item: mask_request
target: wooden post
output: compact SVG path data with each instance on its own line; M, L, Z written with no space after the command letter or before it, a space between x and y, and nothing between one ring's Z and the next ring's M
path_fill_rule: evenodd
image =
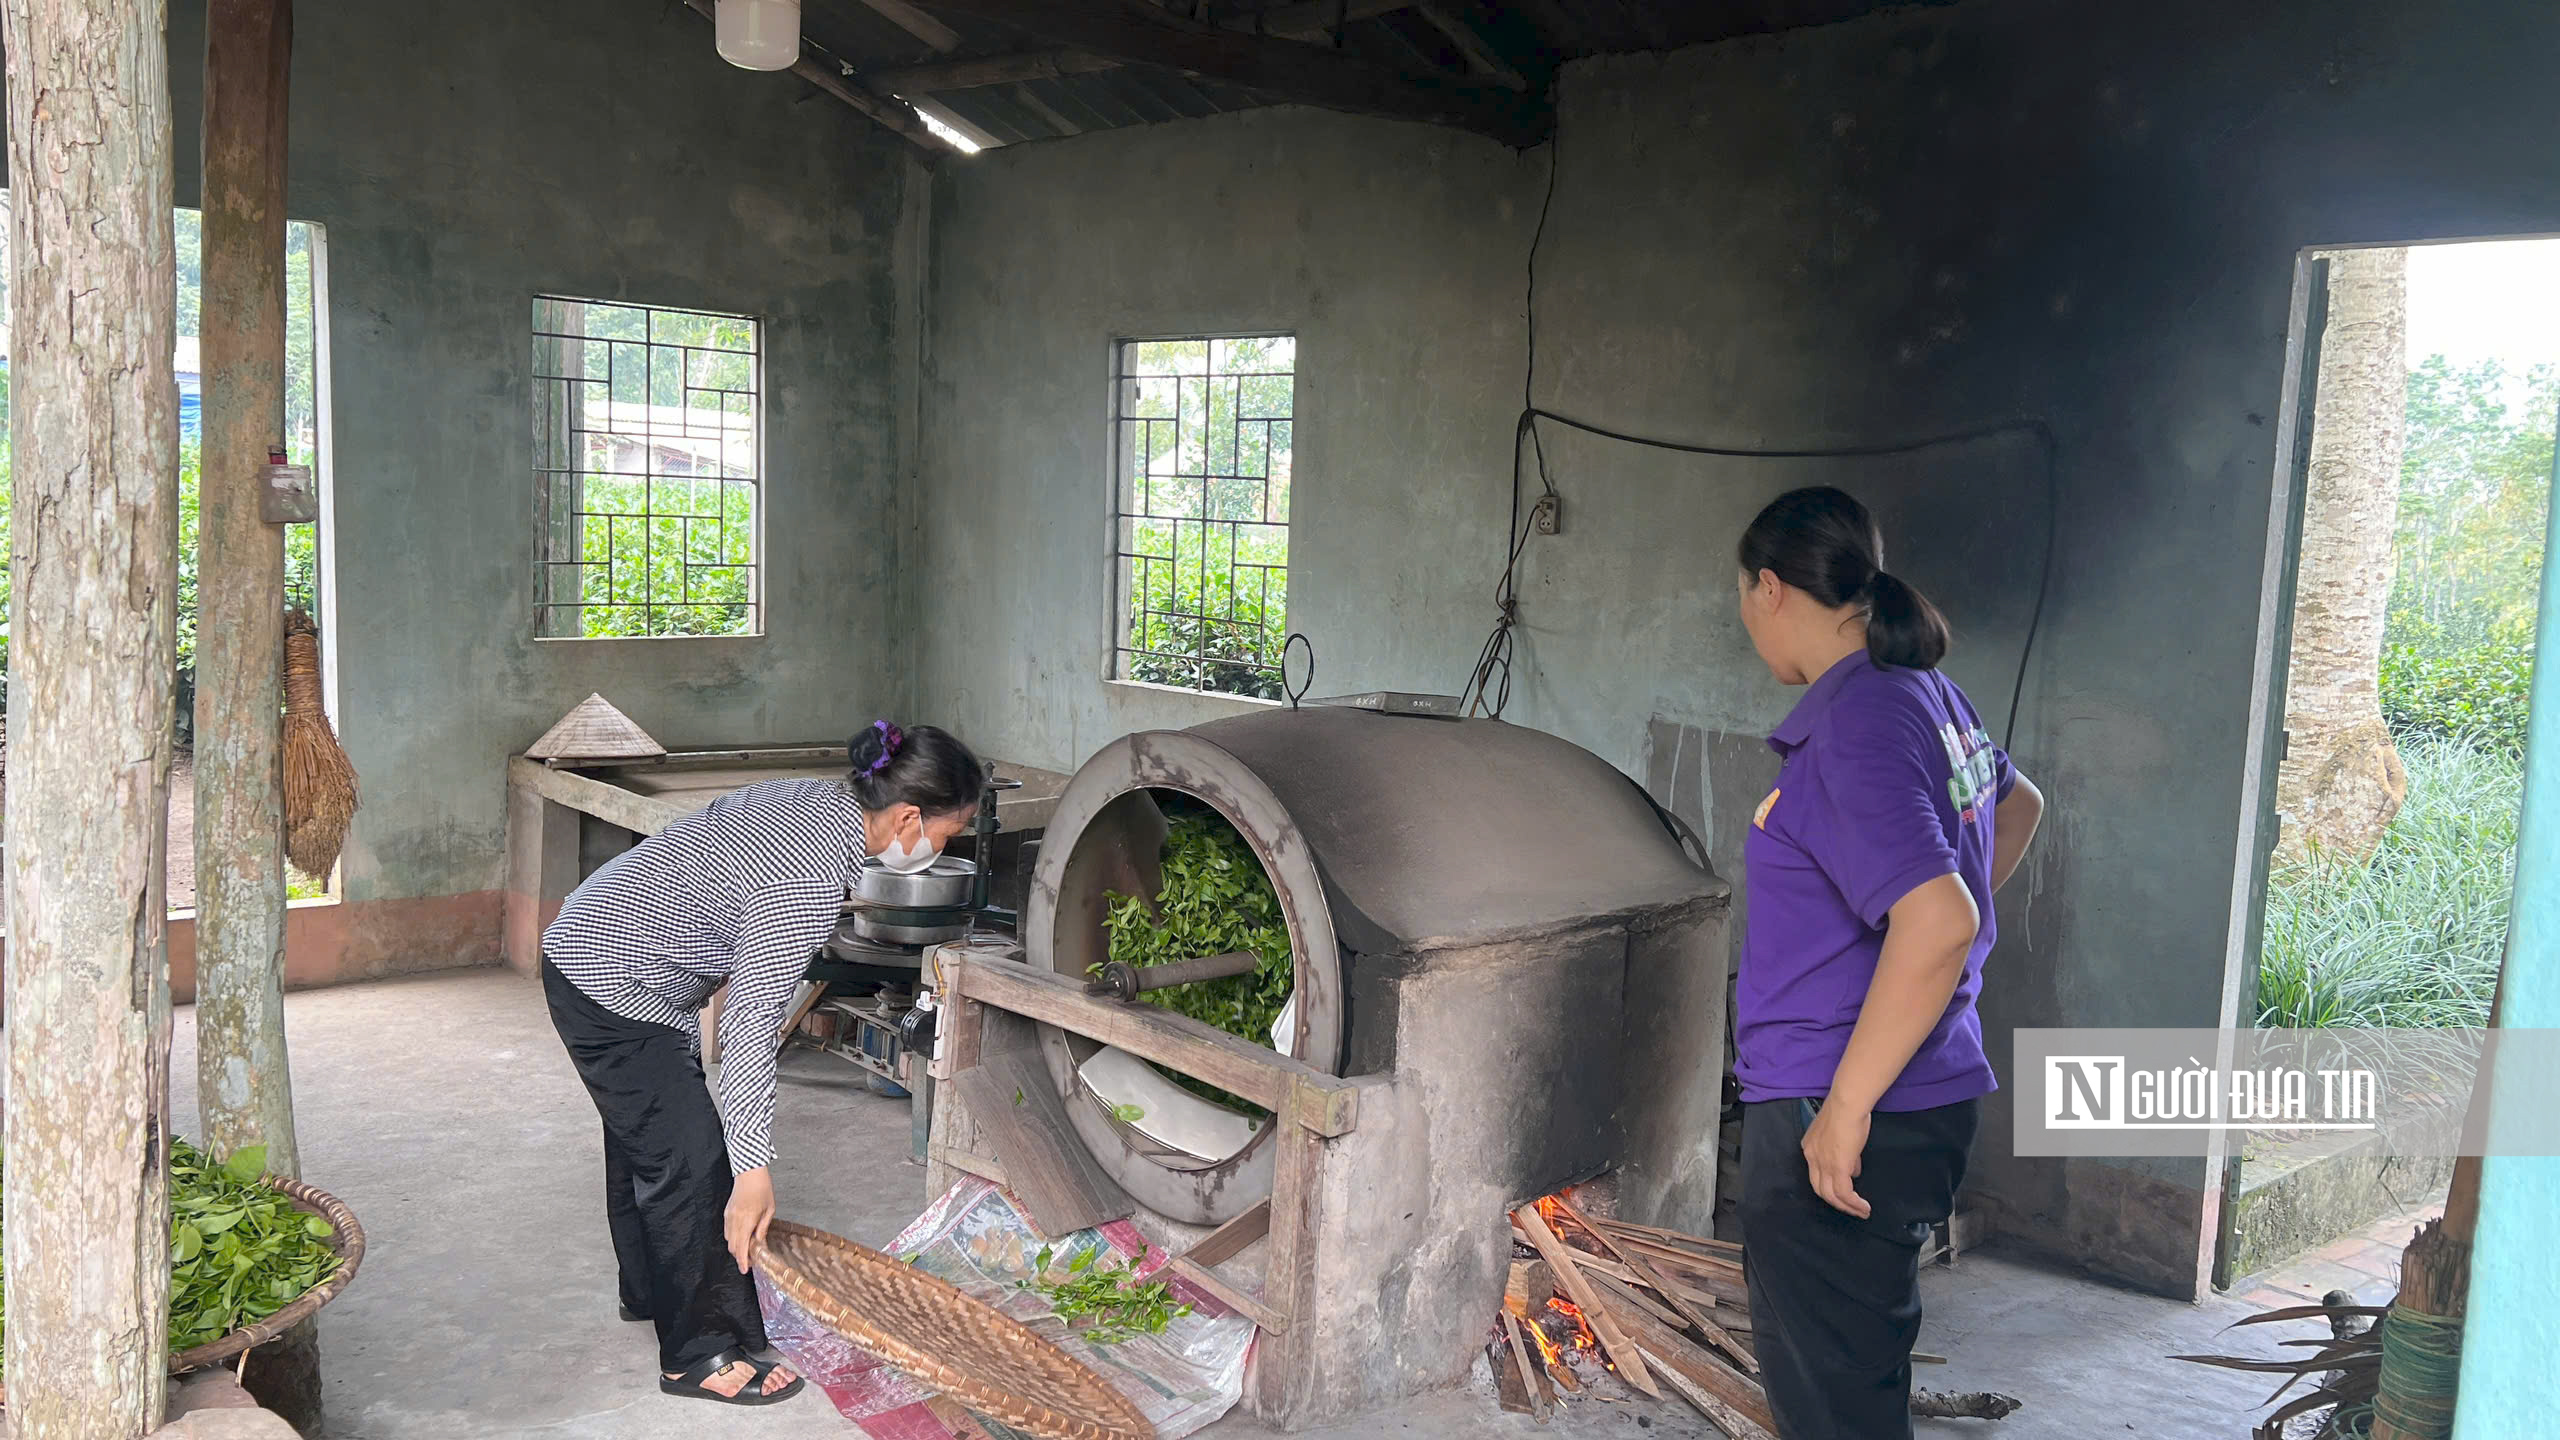
M6 811L8 1080L4 1176L8 1415L16 1440L136 1440L163 1416L168 1336L166 825L171 736L177 501L172 133L162 0L6 0L0 43L6 54L11 227L14 652L9 716L11 801Z
M283 528L264 519L262 501L269 450L282 447L286 340L284 207L291 0L208 0L203 138L203 429L198 534L198 633L196 703L197 1014L202 1142L218 1156L263 1145L270 1173L300 1176L282 998L287 890L283 856L281 682L283 643ZM321 1392L315 1329L305 1324L260 1350L241 1377L253 1395L303 1433L318 1433Z
M290 0L210 0L205 74L202 350L205 380L198 534L198 635L196 700L197 1012L203 1143L216 1155L263 1144L272 1173L299 1176L282 1011L281 981L286 897L282 840L281 709L283 530L261 517L268 448L281 443L285 339L283 186Z

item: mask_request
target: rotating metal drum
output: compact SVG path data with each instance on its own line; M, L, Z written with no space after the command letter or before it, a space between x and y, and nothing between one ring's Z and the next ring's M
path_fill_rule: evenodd
M1158 896L1167 823L1159 797L1186 796L1230 821L1270 880L1292 941L1296 985L1282 1049L1328 1074L1445 1074L1461 1093L1508 1094L1510 1066L1541 1075L1525 1103L1550 1119L1496 1144L1477 1139L1497 1190L1514 1195L1614 1166L1627 1151L1623 1106L1622 1070L1659 1045L1683 1057L1723 1030L1721 958L1660 959L1661 946L1721 922L1724 887L1683 853L1672 826L1631 779L1599 757L1553 735L1496 721L1401 717L1343 707L1263 710L1176 732L1144 732L1113 742L1078 771L1057 803L1020 931L1028 962L1081 980L1107 956L1107 894ZM1274 1158L1269 1124L1254 1128L1120 1052L1044 1027L1041 1048L1073 1125L1100 1165L1141 1205L1190 1224L1224 1223L1270 1193ZM1711 1113L1721 1082L1712 1072L1679 1093ZM1115 1087L1150 1087L1147 1104L1114 1107ZM1577 1002L1560 1021L1550 998L1570 994Z
M1289 931L1296 975L1292 999L1283 1017L1286 1053L1318 1069L1337 1074L1343 1045L1344 1009L1340 953L1321 875L1302 835L1270 788L1226 751L1192 732L1147 732L1121 738L1082 766L1060 798L1025 907L1022 930L1029 963L1080 978L1108 957L1103 919L1108 892L1155 897L1161 889L1161 851L1168 827L1157 795L1183 795L1214 810L1236 829L1271 881ZM1162 1215L1195 1224L1221 1224L1270 1194L1274 1158L1267 1122L1246 1127L1224 1106L1175 1088L1133 1057L1044 1025L1041 1049L1076 1130L1101 1164L1131 1196ZM1148 1118L1126 1120L1097 1091L1127 1094L1149 1086Z

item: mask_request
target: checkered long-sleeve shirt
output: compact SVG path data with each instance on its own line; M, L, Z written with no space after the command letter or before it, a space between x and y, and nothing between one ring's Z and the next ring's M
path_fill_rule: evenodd
M543 937L543 953L578 989L617 1015L691 1032L696 1012L725 982L729 993L721 1014L719 1100L733 1173L770 1165L780 1030L811 956L835 926L850 884L865 862L862 810L843 783L817 780L777 780L742 787L615 858L577 887Z

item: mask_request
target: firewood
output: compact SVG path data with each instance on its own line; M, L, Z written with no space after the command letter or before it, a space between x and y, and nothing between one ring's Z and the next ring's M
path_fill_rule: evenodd
M1706 1253L1739 1260L1744 1246L1734 1242L1693 1235L1684 1232L1612 1219L1600 1219L1597 1223L1604 1229L1630 1233L1641 1238L1648 1238L1667 1244L1686 1247Z
M1654 1354L1652 1358L1659 1366L1666 1382L1686 1401L1694 1407L1730 1440L1777 1440L1771 1431L1758 1424L1743 1412L1709 1392L1686 1377L1667 1355Z
M1920 1418L1967 1418L1991 1420L2004 1419L2024 1406L2018 1398L1995 1392L1944 1392L1914 1389L1910 1397L1910 1414Z
M1724 1329L1739 1334L1750 1332L1747 1304L1747 1290L1739 1285L1730 1286L1721 1294L1683 1283L1677 1278L1663 1274L1662 1283L1670 1288L1663 1292L1667 1297L1674 1296L1713 1318ZM1575 1249L1573 1256L1576 1262L1597 1273L1608 1275L1630 1285L1661 1289L1628 1267L1606 1258ZM1531 1244L1529 1235L1514 1226L1514 1238L1524 1245Z
M1533 1203L1514 1212L1514 1218L1534 1246L1556 1271L1558 1280L1585 1314L1585 1318L1618 1372L1631 1386L1651 1398L1662 1398L1658 1386L1653 1382L1643 1360L1598 1301L1592 1282L1576 1265L1579 1255L1556 1238Z
M1595 1276L1593 1282L1601 1291L1609 1317L1623 1326L1633 1342L1661 1357L1686 1379L1742 1413L1764 1429L1776 1428L1761 1384L1716 1355L1653 1319L1630 1302L1630 1287L1604 1276Z
M1730 1280L1737 1285L1743 1280L1744 1270L1739 1260L1709 1255L1675 1246L1656 1243L1638 1237L1620 1236L1614 1238L1613 1248L1620 1248L1620 1254L1640 1254L1701 1275Z
M1541 1425L1548 1423L1555 1402L1555 1396L1542 1364L1533 1362L1521 1332L1519 1319L1505 1310L1499 1318L1511 1356L1530 1391L1537 1419Z
M1560 1342L1549 1333L1545 1319L1533 1315L1522 1322L1527 1331L1532 1331L1544 1339L1544 1345L1533 1345L1539 1352L1545 1371L1560 1391L1567 1394L1578 1394L1583 1390L1581 1383L1563 1357L1566 1342Z
M1515 1367L1507 1343L1497 1338L1486 1346L1486 1357L1495 1383L1499 1407L1509 1413L1530 1414L1534 1412L1527 1378Z
M1556 1282L1552 1267L1543 1259L1511 1262L1506 1284L1504 1308L1512 1315L1525 1318L1543 1308L1556 1292Z
M1738 1345L1728 1333L1694 1309L1645 1256L1636 1237L1626 1236L1624 1246L1607 1234L1608 1222L1595 1222L1561 1194L1555 1200L1565 1214L1623 1262L1638 1282L1664 1297L1674 1314L1655 1309L1655 1318L1675 1330L1691 1325L1712 1344L1736 1360L1749 1373L1758 1374L1757 1360ZM1635 1298L1642 1303L1644 1298L1640 1293Z

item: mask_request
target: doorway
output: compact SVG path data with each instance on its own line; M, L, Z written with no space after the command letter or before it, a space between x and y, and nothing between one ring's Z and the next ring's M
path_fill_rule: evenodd
M2307 258L2291 486L2281 486L2267 719L2275 741L2255 771L2261 811L2236 1023L2287 1029L2477 1028L2487 1024L2507 929L2544 536L2560 407L2560 240L2534 239L2320 252ZM2442 1201L2452 1162L2387 1156L2368 1138L2250 1132L2229 1164L2216 1284L2224 1285ZM2391 1282L2341 1273L2339 1288L2387 1301Z

